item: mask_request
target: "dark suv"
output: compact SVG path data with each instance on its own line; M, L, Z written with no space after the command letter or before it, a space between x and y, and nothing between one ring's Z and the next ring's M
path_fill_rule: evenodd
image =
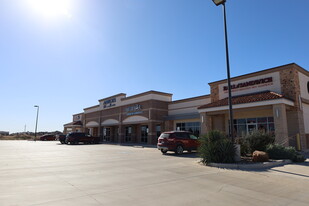
M164 132L160 135L158 139L157 148L164 154L168 151L173 151L177 154L182 154L185 149L189 152L193 150L197 150L199 144L196 136L189 132L183 131L172 131L170 132Z
M61 144L64 144L65 143L66 135L62 134L58 135L57 136L57 140L59 140Z
M72 132L68 134L67 134L65 139L65 143L68 144L78 144L79 142L88 143L99 143L99 137L95 137L87 134L86 133L78 132Z

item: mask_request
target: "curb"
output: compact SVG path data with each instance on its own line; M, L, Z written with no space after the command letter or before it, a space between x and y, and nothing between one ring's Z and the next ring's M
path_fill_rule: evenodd
M238 164L218 163L211 163L207 164L207 166L220 168L227 169L237 169L244 170L263 169L268 169L274 167L282 166L287 164L291 164L292 162L291 160L287 159L283 160L272 160L269 162L256 163L248 164Z

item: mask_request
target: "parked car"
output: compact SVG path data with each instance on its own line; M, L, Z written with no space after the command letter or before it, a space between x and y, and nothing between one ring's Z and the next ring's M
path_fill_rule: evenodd
M95 137L85 133L79 132L72 132L68 134L67 134L65 139L65 143L68 144L78 144L79 142L88 143L99 143L100 139L99 137Z
M169 132L164 132L159 136L157 144L157 148L164 154L168 151L173 151L177 154L182 154L186 149L189 153L193 150L197 150L197 149L199 145L198 138L191 133L186 131L171 131Z
M48 135L44 135L39 138L41 141L54 141L55 139L55 135L54 135L46 134Z
M56 139L60 141L61 144L64 144L65 143L66 135L62 134L59 135L58 136L57 134Z

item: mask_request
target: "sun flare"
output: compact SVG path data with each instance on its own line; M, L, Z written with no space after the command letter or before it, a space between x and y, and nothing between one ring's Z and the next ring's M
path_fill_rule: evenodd
M61 16L65 16L69 18L71 18L71 15L69 10L70 8L70 1L68 0L27 0L28 3L35 11L48 18L53 18Z

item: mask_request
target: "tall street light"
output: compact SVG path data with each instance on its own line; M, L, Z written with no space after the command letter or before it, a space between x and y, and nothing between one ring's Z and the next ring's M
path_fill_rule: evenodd
M225 6L226 0L212 0L216 6L222 5L223 6L224 22L225 39L226 53L226 58L227 72L228 90L228 95L229 113L229 135L232 141L233 143L234 141L234 130L233 119L232 100L231 89L230 70L229 60L228 43L227 30L226 15L226 11Z
M36 142L37 128L38 120L39 110L39 106L37 105L35 105L33 106L37 108L36 124L35 129L35 135L34 139Z

